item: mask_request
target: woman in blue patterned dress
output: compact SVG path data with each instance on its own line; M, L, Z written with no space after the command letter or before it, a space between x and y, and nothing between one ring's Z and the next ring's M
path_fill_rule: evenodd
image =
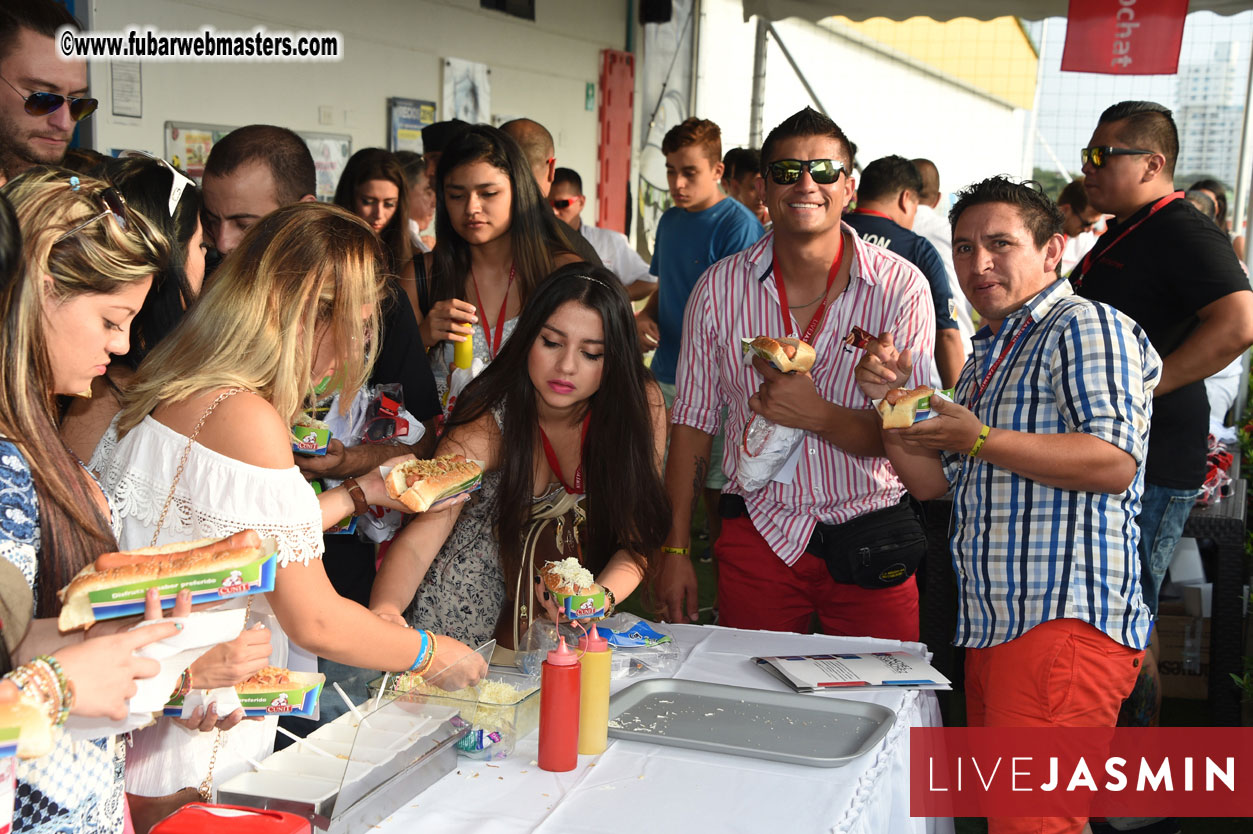
M138 214L129 211L106 184L57 169L35 168L9 182L3 191L17 212L0 222L0 247L17 265L0 273L0 375L0 556L19 568L32 592L35 619L12 655L15 663L54 653L82 700L76 714L123 718L127 711L123 700L135 691L133 678L155 675L155 663L131 656L142 638L121 634L83 641L81 635L62 636L56 629L57 591L102 551L116 550L105 496L81 464L58 440L56 396L86 391L114 355L127 352L129 322L142 305L154 272L166 258L167 244ZM121 832L124 812L121 775L125 752L116 738L76 741L58 730L50 754L18 765L14 831L51 832ZM24 232L20 258L16 256L14 218ZM161 639L174 633L174 627L160 626L148 638ZM120 629L116 624L92 628L91 637Z

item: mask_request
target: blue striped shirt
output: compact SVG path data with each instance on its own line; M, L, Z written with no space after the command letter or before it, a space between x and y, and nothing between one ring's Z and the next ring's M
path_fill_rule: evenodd
M1041 434L1081 432L1098 437L1129 453L1137 463L1136 476L1126 492L1109 494L1054 488L961 453L944 453L945 474L954 488L954 512L950 542L958 584L959 614L955 645L978 648L1004 643L1051 619L1074 618L1090 624L1121 644L1139 650L1147 645L1150 617L1140 595L1137 516L1139 512L1153 392L1161 373L1161 360L1139 326L1109 306L1077 297L1065 280L1058 280L1005 320L996 335L985 326L973 339L973 354L962 369L954 397L992 427ZM975 393L986 377L986 386L977 400Z

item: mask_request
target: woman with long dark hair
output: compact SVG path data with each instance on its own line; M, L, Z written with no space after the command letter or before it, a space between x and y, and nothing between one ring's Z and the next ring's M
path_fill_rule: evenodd
M488 125L476 125L465 129L440 157L436 173L436 247L425 258L415 286L423 342L430 350L432 371L443 395L452 363L453 344L472 334L475 357L491 363L511 334L518 315L536 286L557 267L580 260L548 204L544 201L521 149L511 137Z
M1213 199L1217 209L1215 220L1220 229L1232 239L1233 248L1240 260L1244 261L1245 247L1245 238L1231 229L1228 213L1227 186L1215 178L1204 178L1195 182L1189 187L1187 191L1204 191Z
M508 648L545 600L533 574L528 532L544 518L563 520L543 542L552 542L585 518L579 543L550 556L576 555L615 599L623 599L639 585L650 557L669 530L668 507L660 474L665 438L665 411L659 387L638 360L638 343L630 301L619 281L604 269L579 262L558 269L534 291L518 318L517 329L493 363L461 393L438 452L486 462L482 489L476 501L447 513L419 516L399 534L385 558L374 587L370 608L383 617L420 624L474 643L494 636Z
M201 192L190 178L160 158L129 151L132 155L106 161L98 172L123 195L128 205L147 219L169 242L169 256L164 267L156 275L142 308L131 323L130 349L111 364L105 373L92 382L91 397L71 399L61 424L61 438L80 459L89 460L97 444L120 407L121 394L141 362L158 342L174 329L201 290L205 274L205 247L200 219Z
M399 279L411 282L413 275L413 249L409 238L408 219L407 186L401 166L392 153L380 148L364 148L353 154L348 161L337 185L333 202L366 221L382 241L386 259L386 273Z

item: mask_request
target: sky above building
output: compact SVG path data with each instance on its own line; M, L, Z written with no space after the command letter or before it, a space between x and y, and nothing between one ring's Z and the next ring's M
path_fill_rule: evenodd
M1106 107L1121 100L1136 99L1152 100L1172 108L1178 107L1176 76L1119 76L1083 73L1062 72L1060 68L1067 22L1064 18L1052 18L1045 22L1029 22L1026 28L1041 50L1043 69L1040 88L1035 151L1035 166L1056 170L1055 156L1073 174L1079 171L1079 150L1085 146L1100 114ZM1242 106L1253 39L1253 10L1226 17L1207 12L1191 13L1186 21L1179 65L1212 62L1217 44L1236 43L1238 87Z

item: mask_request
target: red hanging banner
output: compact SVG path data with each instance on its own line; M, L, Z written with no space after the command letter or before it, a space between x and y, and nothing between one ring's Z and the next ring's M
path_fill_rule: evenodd
M1185 18L1188 10L1188 0L1070 0L1066 38L1061 67L1064 71L1127 75L1175 74L1177 70Z

